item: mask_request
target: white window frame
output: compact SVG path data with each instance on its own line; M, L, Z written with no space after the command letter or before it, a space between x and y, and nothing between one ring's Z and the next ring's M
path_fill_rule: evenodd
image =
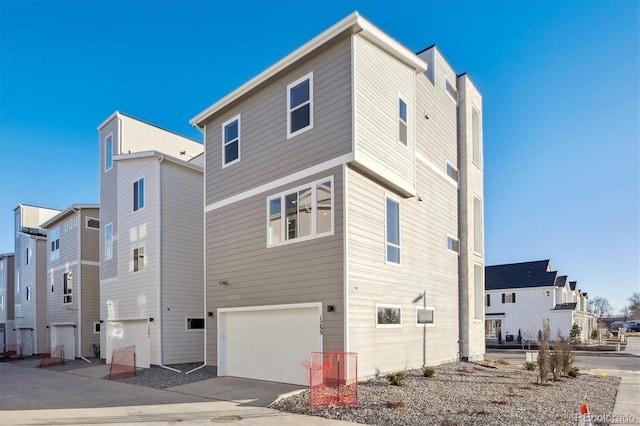
M449 234L446 234L445 246L446 250L450 253L455 253L453 254L459 255L460 250L460 246L459 239ZM450 240L452 243L452 248L450 248L449 249L449 244ZM453 249L454 248L456 243L458 247L457 251Z
M110 223L105 226L105 246L104 251L105 261L113 259L114 245L114 240L113 223ZM109 232L110 230L111 238L109 238Z
M109 133L105 138L105 158L104 171L107 172L113 168L113 133ZM110 150L108 149L110 144Z
M402 305L391 304L375 303L375 328L402 328ZM378 324L378 310L381 308L387 308L400 309L400 324Z
M96 331L96 325L99 328L101 328L101 324L98 320L98 322L93 322L93 334L100 334L100 330Z
M314 106L313 71L287 85L287 139L294 137L314 128ZM309 80L309 101L296 106L293 110L290 106L291 96L291 89L305 81L305 80ZM309 125L308 125L291 133L291 113L307 104L308 103L310 105L309 110Z
M334 235L335 219L335 189L334 178L333 175L328 177L316 180L270 196L266 199L267 247L275 247L328 236ZM286 221L286 212L282 216L282 212L285 207L285 196L307 188L311 188L312 196L313 213L311 217L311 234L306 236L289 239L284 239L286 231L285 223ZM318 204L317 199L317 186L328 181L331 183L331 228L329 232L317 233L318 226L317 219ZM281 209L281 242L271 242L271 235L270 201L280 197Z
M474 194L473 197L473 251L476 256L482 257L484 253L484 209L483 200L478 196ZM479 204L479 212L476 211L476 202L480 203ZM479 217L476 216L476 213L479 213ZM478 227L478 221L481 224Z
M435 307L431 306L424 307L416 306L416 327L424 328L425 327L435 327L436 318L435 317ZM418 311L420 311L421 310L425 310L432 311L433 322L429 323L418 323Z
M58 260L60 257L60 227L57 227L50 232L49 244L48 247L50 255L50 260ZM55 243L55 248L52 249L52 247Z
M446 164L446 173L448 177L458 185L459 179L459 172L458 168L454 166L451 162L447 161Z
M384 220L385 238L384 253L385 263L389 265L396 266L400 266L402 259L402 228L401 223L402 211L401 204L400 200L393 196L385 192L384 205L384 213L385 211ZM398 244L390 243L388 239L388 223L387 221L388 217L387 200L390 200L398 204ZM393 262L388 259L388 246L398 249L399 253L399 258L398 262Z
M62 286L63 304L73 304L73 272L71 271L64 272L62 277L63 281L62 282ZM65 278L68 284L69 280L71 284L69 292L65 287Z
M137 212L143 210L145 206L145 196L146 192L145 183L145 177L143 176L135 180L132 184L132 192L133 200L132 211ZM140 194L140 184L142 181L142 197ZM137 198L135 195L136 189L136 183L138 186L138 190ZM136 205L137 202L137 207Z
M100 218L88 217L89 216L85 217L85 228L95 230L99 230L100 228ZM98 226L97 228L89 226L89 222L90 220L94 220L98 222Z
M143 272L147 269L145 267L146 257L146 253L145 246L141 245L133 248L132 252L132 272L136 273L139 272ZM135 268L136 264L136 259L138 265L138 269ZM137 259L136 258L136 249L138 252ZM140 254L140 250L142 250L142 254Z
M409 127L408 129L409 110L408 103L403 99L405 99L402 95L398 94L398 141L405 146L409 146ZM404 123L406 135L406 140L402 141L400 137L401 133L401 128ZM401 116L401 110L400 106L402 102L405 107L406 120L403 120Z
M206 328L206 318L202 317L194 316L190 316L192 317L185 316L185 331L190 332L203 332ZM189 328L189 320L194 320L194 319L203 321L203 328Z
M445 91L455 104L458 105L458 92L457 85L452 83L451 84L451 79L447 76L445 76L445 83L444 87ZM451 88L454 93L453 93L449 90L449 86ZM454 98L454 94L455 92L455 96Z
M241 159L241 114L238 114L230 119L223 123L221 129L221 138L222 142L221 146L222 154L221 158L222 164L222 168L227 167L239 162ZM236 121L238 122L238 133L237 138L230 141L225 141L225 128L231 124ZM225 151L226 146L237 142L238 146L238 157L232 161L226 162Z

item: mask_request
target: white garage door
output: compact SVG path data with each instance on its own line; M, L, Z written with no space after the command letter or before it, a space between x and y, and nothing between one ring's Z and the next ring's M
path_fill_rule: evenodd
M52 349L59 345L64 345L64 353L65 359L75 359L75 342L74 329L73 325L51 325L51 349Z
M322 351L322 337L320 333L321 303L284 305L242 308L218 309L218 375L240 377L294 384L307 385L306 371L300 363L309 358L310 351Z
M107 364L111 364L112 351L115 349L135 345L136 359L136 366L143 368L150 368L149 327L147 318L142 320L107 321L106 338L106 343L107 349L106 360Z

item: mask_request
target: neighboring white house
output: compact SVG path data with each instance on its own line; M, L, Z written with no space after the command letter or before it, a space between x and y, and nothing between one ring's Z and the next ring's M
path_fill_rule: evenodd
M14 253L5 253L0 255L0 355L4 352L5 345L14 344L16 339L14 330L15 326L14 321Z
M47 271L47 240L46 231L41 228L41 224L59 213L59 210L39 207L23 204L19 204L15 209L15 230L14 295L16 343L23 345L23 354L27 356L44 353L50 346L47 330Z
M202 144L116 111L98 128L100 153L100 283L101 355L110 364L113 348L136 345L137 364L141 367L203 361L204 354L203 227L203 206Z
M48 233L47 254L48 258L47 271L47 324L52 348L63 344L65 358L70 359L77 357L93 357L100 342L99 303L99 235L100 231L99 214L99 205L88 205L74 204L41 225Z
M301 364L314 351L357 351L359 377L454 360L482 360L485 350L483 334L483 217L482 97L467 74L457 74L435 45L415 54L354 12L211 106L190 121L203 130L206 147L205 176L207 337L206 365L217 365L219 374L307 385L306 373Z
M580 340L587 341L597 325L597 316L587 311L587 294L579 290L575 281L570 282L567 276L559 276L557 271L553 271L550 260L536 261L489 266L485 267L485 336L488 342L516 341L519 332L524 340L535 340L545 326L549 326L552 340L557 338L558 334L567 339L575 323L581 328Z

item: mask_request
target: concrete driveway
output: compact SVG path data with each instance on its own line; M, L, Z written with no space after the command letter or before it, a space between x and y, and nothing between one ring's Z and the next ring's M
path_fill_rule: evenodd
M297 415L266 408L279 394L300 388L296 386L234 378L217 378L164 390L160 390L100 379L74 373L49 371L8 363L0 363L0 425L134 424L139 423L162 424L209 425L219 423L243 425L335 425L349 423L314 417Z

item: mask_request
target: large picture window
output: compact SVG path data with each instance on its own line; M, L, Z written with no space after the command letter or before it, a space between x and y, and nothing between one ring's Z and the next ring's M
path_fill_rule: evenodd
M272 246L294 241L298 241L333 234L333 178L326 178L304 186L279 194L268 199L268 245Z
M287 90L287 139L313 128L313 73L310 73L288 85Z
M398 305L376 304L376 328L397 328L402 326L402 307Z
M240 114L222 125L222 142L223 167L230 165L240 160Z
M387 197L386 200L386 261L389 263L400 264L400 209L399 202L391 198Z

